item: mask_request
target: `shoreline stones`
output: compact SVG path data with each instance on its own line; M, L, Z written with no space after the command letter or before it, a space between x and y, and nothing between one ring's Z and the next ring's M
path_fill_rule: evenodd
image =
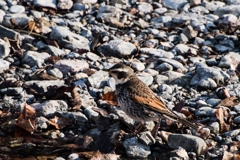
M15 116L24 109L24 102L37 109L36 127L34 130L40 134L47 134L43 137L49 139L76 137L70 141L90 151L91 147L104 153L116 152L125 158L143 158L182 159L182 157L193 159L221 159L227 151L235 154L234 145L240 139L238 127L240 122L239 100L240 96L239 71L240 61L239 34L240 28L239 19L240 11L239 2L230 0L226 1L175 0L149 1L142 2L117 0L111 1L81 0L73 1L69 0L49 1L45 0L23 1L12 1L0 1L1 8L0 13L0 91L2 100L0 104L0 113L10 113ZM104 69L109 68L120 61L132 67L137 76L159 96L160 96L169 108L177 110L186 116L191 121L201 124L211 130L211 137L206 137L205 142L193 131L165 120L161 120L161 128L153 135L148 131L142 131L137 136L130 134L138 124L118 107L103 99L104 95L115 90L115 82ZM16 123L14 118L0 123L1 136L6 137L12 134ZM67 119L68 126L48 132L53 127L47 122L52 118ZM155 122L149 122L143 126L148 130L153 130ZM158 131L165 130L170 133L167 140ZM14 152L15 148L0 145Z

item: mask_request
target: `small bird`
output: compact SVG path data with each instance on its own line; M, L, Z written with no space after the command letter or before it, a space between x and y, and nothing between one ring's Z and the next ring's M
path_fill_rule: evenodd
M139 79L137 77L134 73L133 69L127 66L122 63L118 63L107 70L111 76L115 79L116 87L116 96L119 104L122 110L129 116L136 121L140 121L143 125L146 121L154 121L159 120L162 118L168 119L179 122L196 130L198 130L198 126L181 117L168 108L162 100L157 96L155 94L148 86Z

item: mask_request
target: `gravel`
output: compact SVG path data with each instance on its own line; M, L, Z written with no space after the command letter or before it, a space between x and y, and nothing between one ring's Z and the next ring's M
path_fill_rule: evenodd
M0 135L2 139L15 135L14 128L21 123L15 120L24 109L27 104L33 107L36 112L35 121L27 126L33 126L32 130L48 142L52 140L68 140L76 145L84 151L99 151L103 157L113 153L124 158L199 159L223 159L228 154L235 154L239 157L239 151L234 150L240 139L240 108L239 101L240 95L239 72L240 55L239 28L240 2L235 0L219 1L183 0L141 1L124 1L120 0L108 1L84 0L54 0L12 1L0 1L0 92L1 96L0 109ZM141 80L166 102L171 109L180 112L192 121L211 131L210 136L204 136L198 132L186 128L167 120L161 120L160 129L153 128L156 122L150 122L143 124L143 130L132 135L138 123L126 115L112 100L105 100L103 95L115 90L115 82L104 70L119 62L122 62L132 67L137 76ZM5 140L7 144L0 145L10 160L11 156L22 152L26 156L32 156L26 147L32 146L33 151L38 150L43 146L35 141L27 143L23 142L11 145L11 140ZM67 155L55 159L80 159L81 154L76 154L81 150L68 150ZM71 122L69 126L52 126L50 120L64 118L63 124ZM59 152L59 148L55 149L46 153ZM159 134L161 129L170 134Z

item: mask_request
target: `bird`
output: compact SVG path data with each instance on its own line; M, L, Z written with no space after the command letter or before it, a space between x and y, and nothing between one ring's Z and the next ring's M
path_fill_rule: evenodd
M198 131L198 127L196 124L192 123L184 118L181 117L173 111L164 103L162 99L155 94L149 87L136 76L133 69L123 63L120 62L105 70L109 73L109 75L115 79L115 91L117 100L120 107L127 115L136 121L141 122L143 126L143 124L148 121L160 121L160 119L168 119L182 123L182 124L192 128Z

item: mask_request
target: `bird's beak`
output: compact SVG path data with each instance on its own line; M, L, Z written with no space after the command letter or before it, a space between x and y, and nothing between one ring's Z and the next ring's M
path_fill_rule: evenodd
M109 73L111 71L108 69L104 69L102 70Z

